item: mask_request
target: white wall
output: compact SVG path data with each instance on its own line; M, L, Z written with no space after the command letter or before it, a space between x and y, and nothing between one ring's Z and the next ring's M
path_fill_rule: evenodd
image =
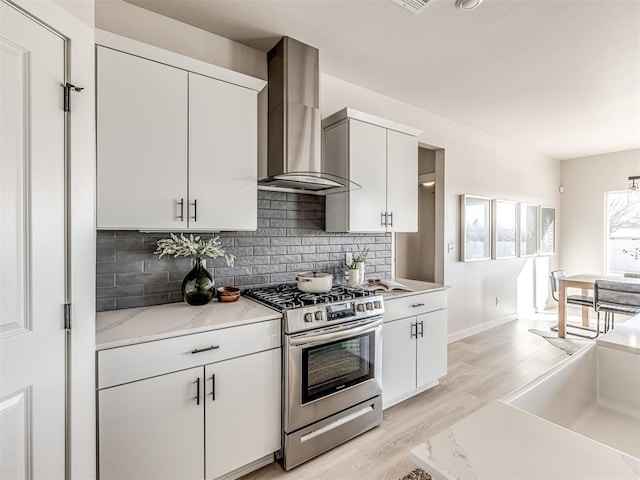
M87 26L93 28L95 19L95 0L52 0Z
M420 143L443 148L445 157L445 250L450 242L455 245L453 254L445 254L444 283L450 286L448 319L450 339L460 338L515 314L519 306L524 310L531 309L534 303L533 290L535 268L526 265L532 260L522 259L511 259L464 263L459 261L459 195L466 193L552 206L557 209L557 218L560 218L559 202L560 162L526 150L524 146L511 143L495 136L449 120L332 77L321 75L321 105L323 117L347 106L418 128L424 132L419 139ZM542 258L541 263L548 263L552 269L557 263L556 256ZM532 295L529 299L518 301L519 284L526 284L528 288L520 287L521 295ZM537 281L539 288L548 283L545 272ZM520 278L522 272L529 278ZM538 299L538 307L542 306Z
M561 254L560 265L569 274L588 273L601 274L605 273L605 192L628 189L628 176L640 175L640 149L631 150L561 161L561 179L564 190L561 198L562 214L562 221L559 225L561 242L560 247Z
M119 0L96 0L95 17L95 27L104 30L146 43L255 77L267 80L267 66L265 53L225 38ZM75 1L73 0L57 0L61 1Z
M529 151L525 147L424 111L333 77L321 74L321 108L323 118L347 106L424 130L419 140L422 145L444 149L444 246L445 253L448 243L454 243L454 253L445 255L443 278L445 283L451 286L449 293L449 328L450 338L459 338L507 318L513 318L519 306L533 306L533 269L524 270L526 279L519 279L527 261L519 259L465 263L459 262L459 195L464 193L490 196L559 207L560 166L558 162ZM235 49L236 43L116 0L98 0L96 8L96 27L252 75L266 79L266 55L261 51L256 59L254 50L247 47ZM265 159L266 99L263 90L259 103L259 159ZM214 55L219 48L233 52L214 60ZM518 301L518 291L525 292L529 299ZM246 66L254 61L258 63L253 71ZM550 262L555 265L555 257L550 257ZM442 277L438 266L437 278Z

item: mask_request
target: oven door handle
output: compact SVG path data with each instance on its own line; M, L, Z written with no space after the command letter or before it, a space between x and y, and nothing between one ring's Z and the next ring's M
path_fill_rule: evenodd
M312 343L323 343L343 338L348 338L348 337L372 330L374 330L383 324L383 319L381 318L377 320L355 328L348 328L338 331L324 334L310 335L304 335L297 337L290 337L288 340L289 345L296 346Z

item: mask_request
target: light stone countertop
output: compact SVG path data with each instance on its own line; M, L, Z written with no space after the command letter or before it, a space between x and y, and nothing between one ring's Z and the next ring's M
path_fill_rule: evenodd
M409 459L429 473L434 480L447 479L507 479L511 480L526 479L598 479L638 479L640 475L640 460L550 422L541 419L529 413L500 401L494 401L413 449Z
M404 291L380 292L383 296L384 300L391 300L395 298L399 298L434 291L444 290L450 288L445 285L402 278L393 278L392 281L403 285L411 289L413 291Z
M432 475L434 480L447 479L567 479L640 479L640 459L634 457L566 428L543 419L503 401L494 401L431 438L411 451L410 460ZM621 350L640 355L640 314L615 327L596 341L597 345Z
M639 314L616 326L604 335L600 337L596 340L597 345L613 348L633 353L640 355L640 314Z
M204 306L191 306L183 302L163 305L99 312L96 316L96 350L100 350L190 334L214 330L281 318L281 313L240 296L237 302L222 303L215 300Z

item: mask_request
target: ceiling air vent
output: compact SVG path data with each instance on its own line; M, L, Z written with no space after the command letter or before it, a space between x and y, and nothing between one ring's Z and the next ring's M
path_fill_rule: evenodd
M415 14L421 13L426 7L429 1L430 0L391 0L395 3Z

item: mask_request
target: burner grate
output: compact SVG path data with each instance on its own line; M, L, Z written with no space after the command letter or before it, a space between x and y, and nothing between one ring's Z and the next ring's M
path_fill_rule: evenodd
M368 290L358 287L336 286L332 288L329 292L317 293L311 293L303 292L298 289L296 284L282 284L269 287L261 287L250 289L243 291L243 295L254 299L273 307L281 310L285 310L304 307L309 305L326 304L350 300L373 295L374 293Z

